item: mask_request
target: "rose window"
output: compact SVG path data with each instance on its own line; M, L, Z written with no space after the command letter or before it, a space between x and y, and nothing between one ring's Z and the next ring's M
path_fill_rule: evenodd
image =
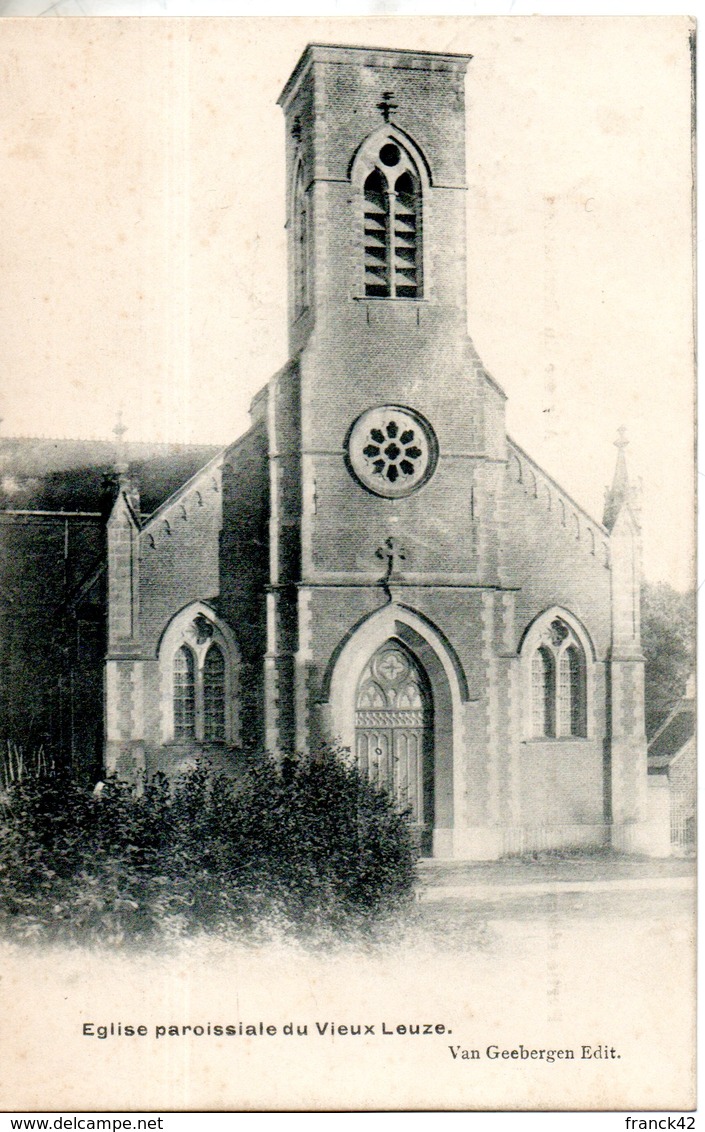
M366 411L354 424L349 435L347 456L350 468L360 483L374 493L388 497L398 497L411 493L429 478L435 467L437 447L433 431L427 421L414 411L397 406L386 406Z

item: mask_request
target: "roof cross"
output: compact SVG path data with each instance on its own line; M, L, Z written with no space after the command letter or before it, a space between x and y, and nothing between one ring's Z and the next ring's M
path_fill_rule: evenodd
M122 438L128 430L128 426L124 424L122 416L122 410L118 410L116 423L112 431L116 437L118 444L122 444Z
M129 427L124 424L122 414L122 409L118 410L116 423L112 431L116 439L115 452L114 472L122 477L128 470L128 466L125 457L124 436Z
M629 442L626 436L627 429L623 426L622 426L617 429L618 437L614 442L615 447L622 450L628 446Z

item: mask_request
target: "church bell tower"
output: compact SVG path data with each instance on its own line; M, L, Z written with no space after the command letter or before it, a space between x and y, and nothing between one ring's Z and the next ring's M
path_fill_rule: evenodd
M286 168L289 247L289 317L291 354L298 352L313 330L324 331L344 318L354 335L357 325L382 326L386 335L399 330L402 339L414 323L426 333L442 326L446 333L465 326L465 226L464 79L469 57L406 51L311 45L304 53L279 99L286 116Z
M387 602L406 600L415 606L443 603L466 587L501 582L501 463L505 459L504 394L485 372L467 334L466 271L465 73L470 56L311 44L301 57L279 100L286 118L286 160L290 361L269 386L269 425L271 510L267 674L267 744L278 749L307 747L326 711L326 682L331 656L349 628ZM341 731L333 718L323 727L329 734Z

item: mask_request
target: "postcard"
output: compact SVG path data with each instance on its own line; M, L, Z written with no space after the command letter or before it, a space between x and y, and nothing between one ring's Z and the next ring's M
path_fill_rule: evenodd
M693 140L693 21L685 17L381 17L0 20L3 101L0 504L1 725L0 912L3 957L0 1104L12 1111L688 1111L695 1106L695 908Z

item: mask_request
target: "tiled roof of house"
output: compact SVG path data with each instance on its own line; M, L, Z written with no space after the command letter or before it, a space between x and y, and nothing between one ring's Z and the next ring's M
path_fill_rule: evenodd
M684 699L664 722L653 737L648 748L648 762L650 770L656 771L667 766L695 734L695 705L693 699Z
M96 512L100 510L104 473L111 471L116 459L116 444L114 440L88 440L25 438L2 438L0 442L0 510ZM142 513L149 514L219 452L222 446L199 444L158 444L146 442L122 442L120 452L140 486Z

